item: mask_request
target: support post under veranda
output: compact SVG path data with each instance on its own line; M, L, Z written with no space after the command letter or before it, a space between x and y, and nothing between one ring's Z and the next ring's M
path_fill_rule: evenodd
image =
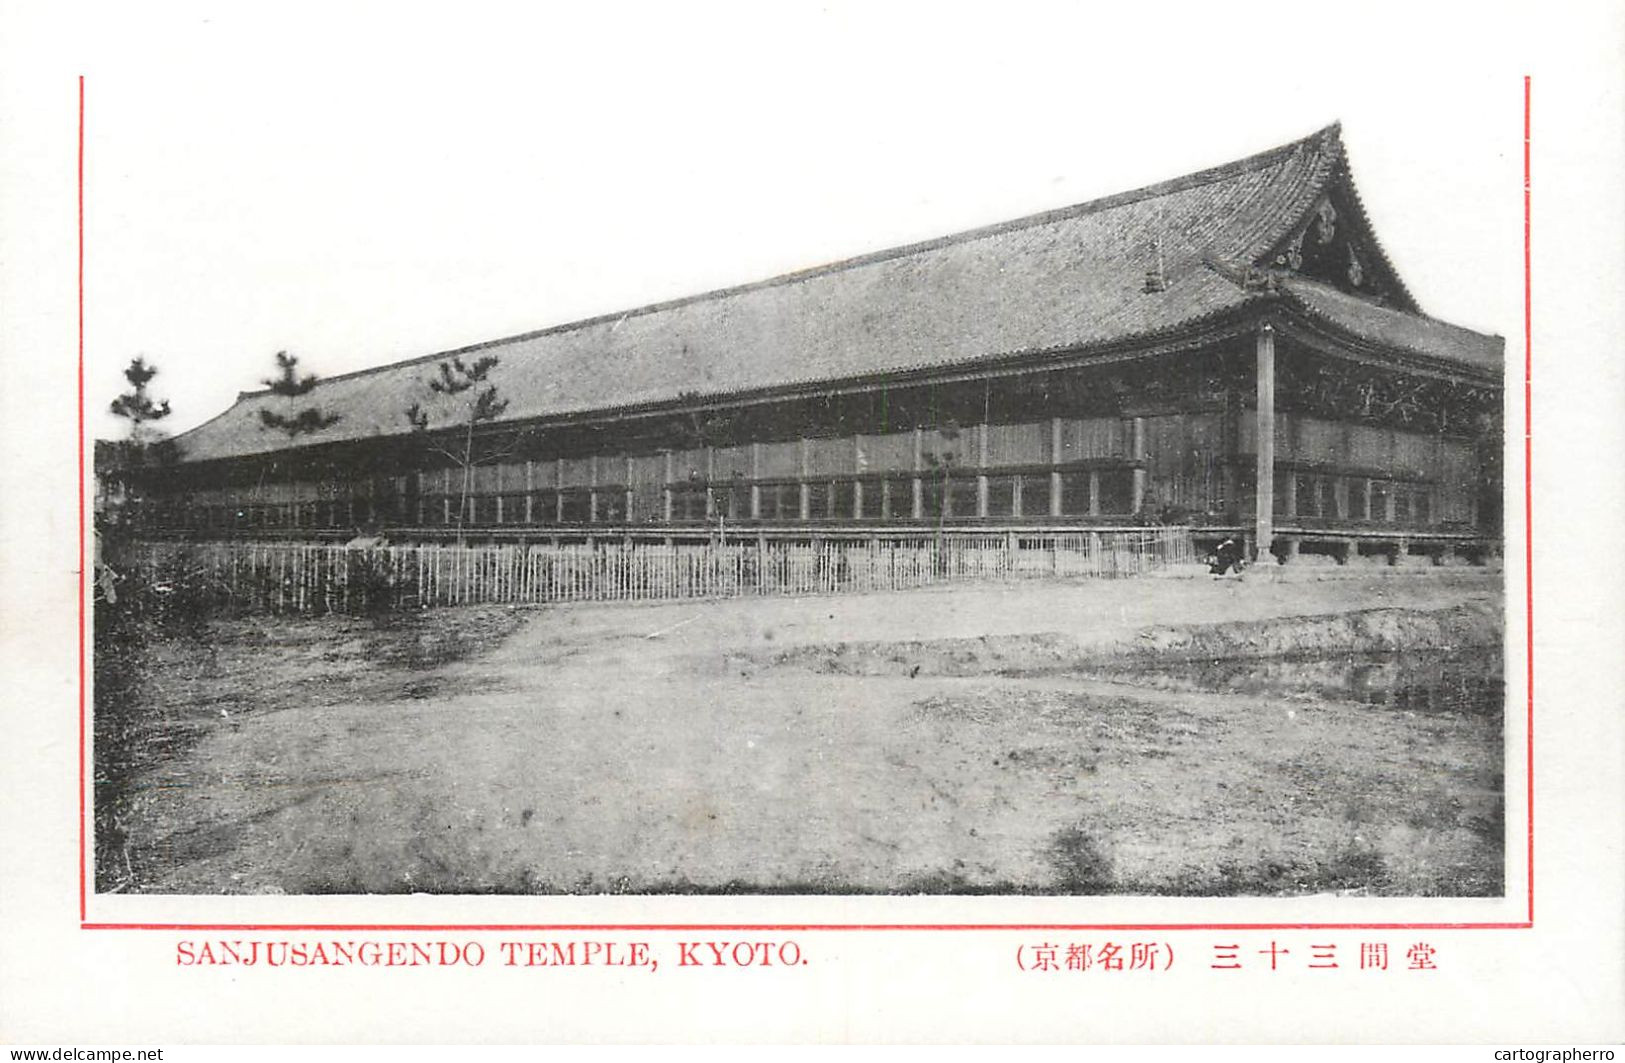
M1254 560L1262 561L1270 557L1273 535L1274 479L1275 465L1275 333L1272 325L1265 323L1260 326L1256 339L1256 397L1255 442L1256 470Z

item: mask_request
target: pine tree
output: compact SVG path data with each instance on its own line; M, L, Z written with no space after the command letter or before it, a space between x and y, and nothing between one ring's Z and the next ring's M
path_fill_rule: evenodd
M138 522L144 519L143 500L144 488L153 474L148 467L172 465L178 458L178 447L154 426L172 413L169 400L155 400L148 387L160 371L140 355L131 361L123 372L130 389L114 399L108 407L111 413L128 421L130 426L128 439L95 447L96 474L118 501L108 503L119 511L117 519Z
M291 441L302 435L315 433L331 426L341 419L340 415L324 413L316 404L297 409L292 415L266 409L258 411L262 427L284 432ZM275 356L280 375L262 381L272 394L291 399L302 397L315 389L319 379L315 374L298 375L298 358L280 350Z
M129 442L139 447L151 442L158 434L147 426L169 416L172 411L168 399L155 401L147 388L159 372L158 367L148 364L143 356L135 357L123 373L131 389L118 396L110 405L110 410L114 415L127 419L130 423Z
M508 407L508 399L499 397L498 385L489 382L491 373L501 362L497 356L486 355L469 364L457 357L438 364L438 374L426 382L429 390L443 400L451 400L455 414L454 422L462 431L462 441L456 449L437 446L432 447L460 467L462 474L461 491L456 521L458 541L462 541L472 483L473 468L482 461L493 460L512 448L475 458L474 434L477 425L496 420ZM413 403L404 414L415 431L426 438L429 431L430 413L419 403Z

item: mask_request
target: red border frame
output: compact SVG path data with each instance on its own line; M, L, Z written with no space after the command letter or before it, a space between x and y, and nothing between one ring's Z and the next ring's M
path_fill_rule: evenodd
M1524 390L1525 533L1527 705L1527 794L1528 842L1527 858L1528 924L1533 927L1535 907L1534 754L1534 653L1532 459L1532 212L1531 187L1531 77L1526 75L1523 80L1524 126L1523 130L1524 286L1524 337L1525 341Z
M81 74L78 79L77 181L77 412L79 596L78 623L78 718L79 761L78 782L79 834L79 907L81 924L87 917L86 849L86 817L86 660L85 478L84 352L85 348L84 307L84 245L85 79Z
M1529 192L1529 135L1531 107L1531 77L1523 75L1524 342L1524 588L1527 647L1527 815L1529 819L1529 847L1527 851L1529 908L1523 922L1463 923L98 923L88 922L86 864L85 559L85 76L80 75L80 129L78 133L78 454L80 458L80 773L80 930L385 931L633 931L742 930L746 931L1003 930L1530 930L1534 927L1534 484L1531 405L1534 332L1531 274L1531 196Z

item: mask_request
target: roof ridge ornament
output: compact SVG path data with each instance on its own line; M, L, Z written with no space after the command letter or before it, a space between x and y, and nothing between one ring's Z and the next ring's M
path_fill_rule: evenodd
M1337 214L1335 206L1331 203L1330 196L1326 195L1321 198L1315 209L1317 220L1317 233L1320 243L1325 244L1329 243L1335 238Z
M1165 270L1165 264L1162 238L1160 234L1152 240L1153 266L1146 271L1145 275L1143 291L1148 294L1166 291L1168 286Z
M1281 291L1282 272L1248 264L1228 261L1210 252L1204 252L1201 259L1206 266L1230 281L1243 291L1265 293L1273 293Z
M1275 264L1294 272L1301 270L1303 262L1303 242L1307 232L1307 228L1300 228L1282 254L1276 256Z

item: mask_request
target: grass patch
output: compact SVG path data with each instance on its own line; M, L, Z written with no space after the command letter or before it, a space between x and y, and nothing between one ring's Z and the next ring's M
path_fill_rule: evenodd
M293 709L340 706L366 700L433 700L491 689L490 677L443 675L440 670L495 648L523 622L515 611L494 606L400 614L384 628L369 620L336 615L322 618L197 617L173 611L160 613L97 602L94 618L94 828L96 890L141 890L174 867L231 851L244 838L242 826L209 821L148 823L157 797L173 785L171 768L185 762L205 739L264 714ZM238 774L244 765L216 765L216 771Z
M381 625L366 618L214 618L201 635L162 630L142 644L97 643L97 887L163 892L638 894L1283 895L1330 892L1393 896L1481 896L1501 891L1504 824L1500 714L1442 703L1373 705L1331 696L1337 684L1317 671L1268 669L1217 692L1054 666L1076 641L1041 633L964 640L937 656L944 631L1050 622L1067 609L1071 631L1134 619L1164 627L1209 608L1236 609L1228 587L1124 584L1011 588L972 599L934 594L924 610L901 600L776 600L520 610L484 606L406 614ZM827 669L821 639L863 626L906 636L889 646L853 639ZM1260 589L1259 596L1313 593L1318 614L1358 583ZM1447 607L1451 587L1428 581L1436 605Z
M1049 856L1056 875L1056 889L1062 893L1085 895L1111 892L1116 884L1112 860L1104 850L1101 841L1081 827L1072 826L1055 833Z

